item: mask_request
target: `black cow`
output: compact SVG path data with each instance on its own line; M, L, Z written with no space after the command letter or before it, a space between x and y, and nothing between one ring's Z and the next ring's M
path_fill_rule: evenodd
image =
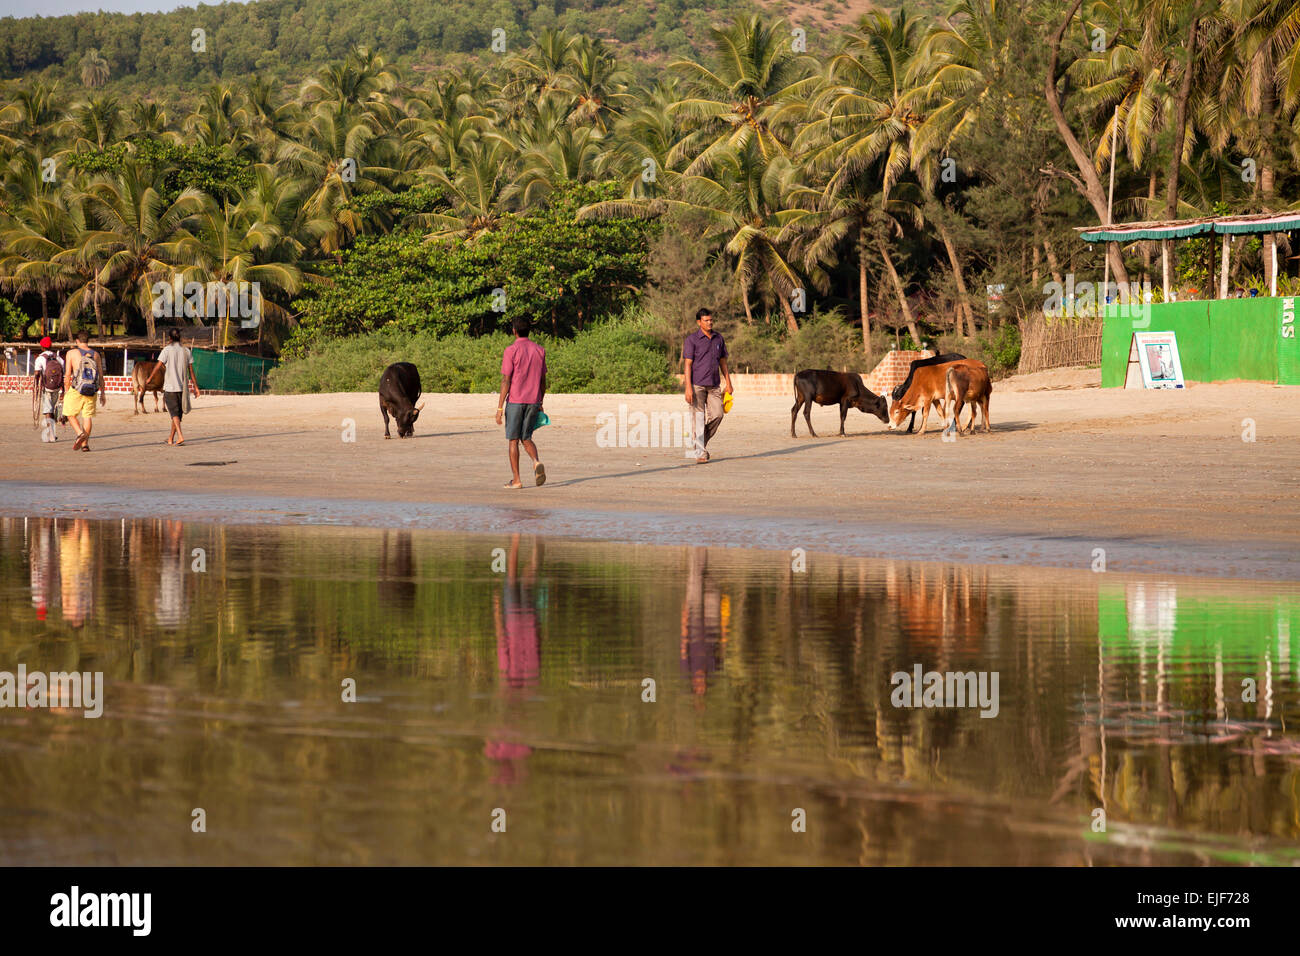
M896 402L902 399L907 392L911 385L914 373L919 368L937 365L953 361L963 360L967 357L959 353L946 353L912 361L906 380L892 391L891 398ZM912 412L906 433L911 435L915 422L916 412Z
M379 386L379 402L385 425L385 440L392 437L389 431L389 416L391 412L397 424L399 439L413 435L413 427L424 404L415 405L422 392L420 377L416 366L408 362L392 363L384 370Z
M866 413L874 414L883 422L888 424L888 405L884 398L868 390L858 373L844 373L827 370L809 370L799 371L794 378L795 403L792 409L791 436L796 437L795 426L799 410L802 406L811 437L817 437L812 425L810 415L812 404L827 405L839 404L840 409L840 436L845 436L844 425L848 409L852 407Z

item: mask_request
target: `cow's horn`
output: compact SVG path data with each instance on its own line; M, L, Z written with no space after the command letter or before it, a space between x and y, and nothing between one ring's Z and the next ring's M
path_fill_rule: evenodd
M424 406L425 402L420 402L416 407L416 411L421 411Z

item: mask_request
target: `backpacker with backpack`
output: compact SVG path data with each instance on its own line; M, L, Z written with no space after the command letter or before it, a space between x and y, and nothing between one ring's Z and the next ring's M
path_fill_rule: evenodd
M51 392L61 393L63 388L63 379L64 375L63 366L55 353L51 351L41 353L45 361L42 373L42 384L45 389Z
M96 354L92 350L80 349L81 357L78 372L78 379L76 386L79 393L84 396L94 396L98 390L99 382L99 371Z

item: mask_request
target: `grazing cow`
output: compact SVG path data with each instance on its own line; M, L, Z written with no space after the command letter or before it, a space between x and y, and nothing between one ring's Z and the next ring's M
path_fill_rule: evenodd
M153 392L155 400L155 412L159 412L159 401L165 380L165 368L162 363L154 360L143 360L135 363L132 373L131 390L133 397L133 415L147 412L144 406L145 392Z
M810 436L817 437L812 425L810 415L812 404L827 405L838 404L840 409L840 436L845 436L844 425L848 409L852 407L865 413L874 414L884 423L888 423L888 405L884 398L867 389L859 374L810 369L799 371L794 378L795 403L792 410L791 436L796 437L795 427L799 410L803 408Z
M970 415L965 432L973 432L977 406L982 413L985 433L990 431L988 407L992 388L990 378L985 368L966 363L955 363L947 366L945 389L945 404L948 410L948 423L944 431L952 429L962 433L959 421L960 412L966 403L970 402Z
M968 367L980 369L987 378L987 369L982 362L975 360L963 360L934 366L923 367L916 369L910 386L905 394L891 406L889 413L891 430L898 429L909 412L922 412L921 434L925 434L930 407L938 407L942 416L946 394L948 370L953 367Z
M385 440L392 437L389 431L389 418L390 412L397 423L399 439L413 435L413 426L424 403L415 404L423 391L417 367L407 362L392 363L384 370L379 386L379 402L385 426Z
M908 374L905 380L891 392L891 398L895 401L900 400L906 393L911 384L914 373L919 368L928 367L954 361L965 360L967 357L959 353L947 353L943 354L937 354L929 358L913 360L910 365ZM914 411L908 424L907 433L911 435L915 422L915 413Z

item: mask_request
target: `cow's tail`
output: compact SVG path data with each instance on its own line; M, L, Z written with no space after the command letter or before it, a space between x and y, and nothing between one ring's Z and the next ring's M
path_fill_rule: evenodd
M945 377L944 403L945 407L945 433L951 430L956 430L956 414L958 390L954 380L958 368L954 366L950 367Z

